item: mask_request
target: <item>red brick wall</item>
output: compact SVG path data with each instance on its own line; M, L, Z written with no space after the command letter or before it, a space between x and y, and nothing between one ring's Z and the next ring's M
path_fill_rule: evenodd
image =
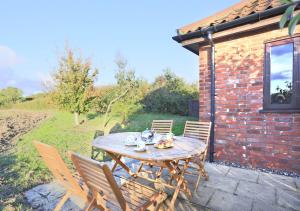
M300 174L300 113L281 114L279 113L262 113L258 112L263 108L263 90L264 42L268 40L282 37L288 35L286 30L275 30L271 31L258 33L223 41L216 44L215 60L216 66L216 115L215 138L215 160L220 160L238 163L246 166L276 169L282 169L295 172ZM209 47L201 47L199 51L200 86L200 111L199 115L200 120L209 120L210 110L210 78L208 60L209 62Z

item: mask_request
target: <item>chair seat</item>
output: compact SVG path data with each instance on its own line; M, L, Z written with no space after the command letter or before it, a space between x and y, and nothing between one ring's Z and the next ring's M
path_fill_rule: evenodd
M133 181L127 181L127 182L123 184L120 188L121 191L128 205L131 210L141 210L148 206L149 206L155 202L157 203L155 204L159 204L162 202L167 198L167 194L159 192L151 187L145 186ZM120 210L122 209L118 205L108 202L107 203L107 207L112 210Z

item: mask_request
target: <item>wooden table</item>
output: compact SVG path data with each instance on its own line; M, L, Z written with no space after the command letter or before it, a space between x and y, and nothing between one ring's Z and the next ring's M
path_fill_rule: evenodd
M170 210L172 210L180 190L182 191L190 197L191 196L191 192L187 186L187 182L184 178L184 174L187 168L191 158L200 154L207 147L204 143L196 139L179 136L174 137L175 139L174 143L174 147L167 149L158 149L151 145L147 145L147 150L144 152L138 152L134 151L135 146L125 146L125 141L127 137L133 135L137 136L141 134L137 132L128 132L124 133L117 133L99 137L94 140L92 146L103 150L107 152L116 162L112 169L113 172L118 164L123 168L132 176L139 176L138 172L132 172L128 166L121 161L121 157L126 157L142 161L147 162L160 166L161 170L164 168L168 169L172 179L173 179L178 183L174 186L170 184L163 183L162 185L175 189L171 202ZM179 160L184 161L184 164L181 168L179 165ZM157 182L156 179L152 182ZM160 173L156 176L159 177ZM152 180L148 178L144 179Z

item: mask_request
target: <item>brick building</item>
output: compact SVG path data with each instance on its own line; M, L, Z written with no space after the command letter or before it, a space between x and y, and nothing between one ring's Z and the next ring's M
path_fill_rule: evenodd
M210 148L210 159L237 163L254 168L268 168L277 170L281 169L300 174L300 31L298 26L293 37L289 37L287 29L279 29L279 20L286 9L289 5L283 4L278 0L246 0L212 16L178 29L178 35L173 38L185 48L199 56L199 84L200 90L199 103L200 107L199 116L200 120L212 120L214 124Z

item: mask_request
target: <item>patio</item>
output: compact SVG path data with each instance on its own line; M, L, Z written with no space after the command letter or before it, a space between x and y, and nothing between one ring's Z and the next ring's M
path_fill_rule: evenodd
M300 210L300 178L295 178L266 173L250 170L230 167L207 162L205 167L210 177L209 181L202 181L197 192L193 194L193 198L189 201L185 199L183 195L179 196L176 202L176 210L253 210ZM28 201L33 208L39 210L52 210L65 191L56 182L52 183L38 186L26 192L25 195ZM64 205L63 210L78 210L79 207L84 207L83 202L75 198L73 198ZM120 178L129 176L123 169L119 168L114 172L118 182L122 182ZM139 163L128 159L124 162L134 169L138 168ZM195 184L195 177L191 176L185 176L191 185ZM168 199L161 208L162 211L168 205Z

